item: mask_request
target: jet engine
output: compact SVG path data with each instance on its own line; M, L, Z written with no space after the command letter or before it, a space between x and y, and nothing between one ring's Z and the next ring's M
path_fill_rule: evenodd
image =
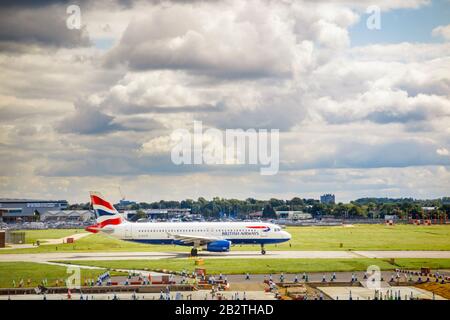
M217 241L211 242L207 244L206 249L206 251L215 252L227 252L230 250L231 242L226 240L219 240Z

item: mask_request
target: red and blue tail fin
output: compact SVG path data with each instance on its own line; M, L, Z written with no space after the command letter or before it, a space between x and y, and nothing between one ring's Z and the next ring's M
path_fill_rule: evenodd
M87 231L95 233L99 232L104 226L109 225L117 225L122 223L125 221L123 218L110 202L103 197L101 193L97 192L90 192L91 203L93 207L96 217L96 225L90 226L86 228Z

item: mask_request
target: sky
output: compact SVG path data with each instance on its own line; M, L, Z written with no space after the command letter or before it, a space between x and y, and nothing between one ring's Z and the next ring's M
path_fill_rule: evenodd
M338 202L346 202L362 197L392 197L439 198L450 194L450 1L406 0L336 1L288 0L217 0L213 1L163 0L2 1L0 7L0 198L66 199L71 202L88 202L88 191L101 191L115 202L122 197L138 201L174 200L219 197L245 199L251 197L262 199L302 197L318 199L321 194L334 193ZM261 175L259 169L249 165L176 165L171 161L172 133L181 128L192 129L194 121L201 121L204 128L221 130L234 129L279 130L279 172L274 175ZM80 8L80 28L67 28L67 21L73 11L66 11L71 4ZM366 9L374 4L380 11L380 29L368 29L367 21L375 16Z

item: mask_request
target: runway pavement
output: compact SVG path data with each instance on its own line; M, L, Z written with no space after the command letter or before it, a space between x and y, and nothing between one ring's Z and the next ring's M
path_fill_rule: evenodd
M258 258L269 259L292 258L299 258L310 259L314 258L335 259L372 258L450 258L450 251L270 251L265 255L261 255L260 251L233 251L226 253L201 252L199 257L222 259L240 259ZM138 260L172 258L185 258L189 256L188 252L104 252L77 252L73 253L70 252L23 254L0 254L0 262L26 261L27 262L43 262L59 260Z

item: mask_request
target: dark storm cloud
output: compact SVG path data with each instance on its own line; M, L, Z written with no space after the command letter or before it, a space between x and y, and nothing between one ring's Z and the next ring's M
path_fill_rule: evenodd
M4 0L0 2L0 8L33 8L44 7L50 5L68 5L75 4L80 5L98 2L103 2L98 0ZM137 3L141 2L145 2L151 4L160 4L179 3L184 4L206 2L217 2L223 0L114 0L107 0L104 2L108 2L111 4L116 3L124 7L129 8L133 7Z
M98 106L95 106L85 101L77 101L75 104L75 112L65 118L56 125L57 132L66 133L72 133L86 135L102 135L115 132L124 131L140 131L147 132L162 129L163 127L161 123L151 118L141 118L137 116L125 118L120 121L114 116L102 112L103 108Z
M288 131L294 126L301 123L305 115L305 108L300 100L287 97L282 97L277 101L267 101L263 104L253 108L244 109L228 105L224 102L219 112L200 113L197 118L212 126L221 129L277 129L281 131Z
M427 112L424 110L414 110L409 112L401 113L395 111L391 111L378 111L370 113L366 118L366 119L376 123L384 124L389 123L405 123L419 121L423 121L427 119Z
M43 7L56 4L77 4L84 1L59 0L22 0L16 1L18 0L5 0L0 2L0 8L36 8Z
M68 29L66 25L66 20L69 16L66 12L66 6L61 6L51 5L53 6L35 8L31 7L21 8L8 8L0 10L0 48L4 51L13 51L20 50L21 46L32 45L63 47L67 47L90 46L90 40L85 28L77 29Z
M339 148L340 158L334 162L337 167L358 168L371 168L394 167L421 166L428 165L450 165L450 157L440 157L436 152L437 145L427 142L423 142L415 140L400 140L373 146L361 143L351 144L345 144Z
M346 140L337 145L334 151L326 154L319 153L303 161L298 161L294 163L281 161L280 170L295 170L336 168L334 169L345 168L365 169L374 168L394 168L441 165L446 166L450 165L450 157L443 157L436 153L436 149L440 146L438 144L419 141L416 139L403 139L377 144L372 144L355 141L347 136ZM280 156L280 160L284 158L283 153L291 153L291 149L285 149Z
M139 154L139 144L135 141L113 137L97 137L93 136L88 145L84 145L88 153L81 158L73 154L59 153L48 155L51 159L51 165L40 167L37 173L48 176L128 175L157 174L171 175L206 172L210 174L217 173L237 174L241 173L258 172L260 165L188 165L178 166L173 164L170 158L170 152L158 154ZM439 156L435 150L436 146L412 140L406 140L376 145L369 145L350 141L337 148L336 152L331 155L313 157L308 161L285 162L282 160L280 164L280 170L285 172L314 169L356 169L387 168L399 168L420 166L441 165L446 166L450 165L450 158ZM280 154L280 159L285 159L283 152L292 152L287 148ZM338 181L339 177L325 177L331 181ZM364 179L357 176L351 179Z
M110 100L108 103L103 103L102 106L108 107L113 106L113 109L123 114L149 114L153 113L160 114L185 113L205 113L214 112L212 113L221 112L224 110L224 103L210 104L197 105L173 106L159 106L143 105L127 104L116 102L112 105Z
M114 122L115 118L102 112L88 103L81 101L75 102L75 113L67 117L57 124L57 130L62 133L74 133L90 135L103 134L123 129L120 125Z
M11 104L12 105L7 105L1 108L0 109L0 123L7 124L17 120L26 119L33 117L44 116L42 117L50 116L54 114L54 110L42 110L42 108L38 108L34 106L30 105Z

